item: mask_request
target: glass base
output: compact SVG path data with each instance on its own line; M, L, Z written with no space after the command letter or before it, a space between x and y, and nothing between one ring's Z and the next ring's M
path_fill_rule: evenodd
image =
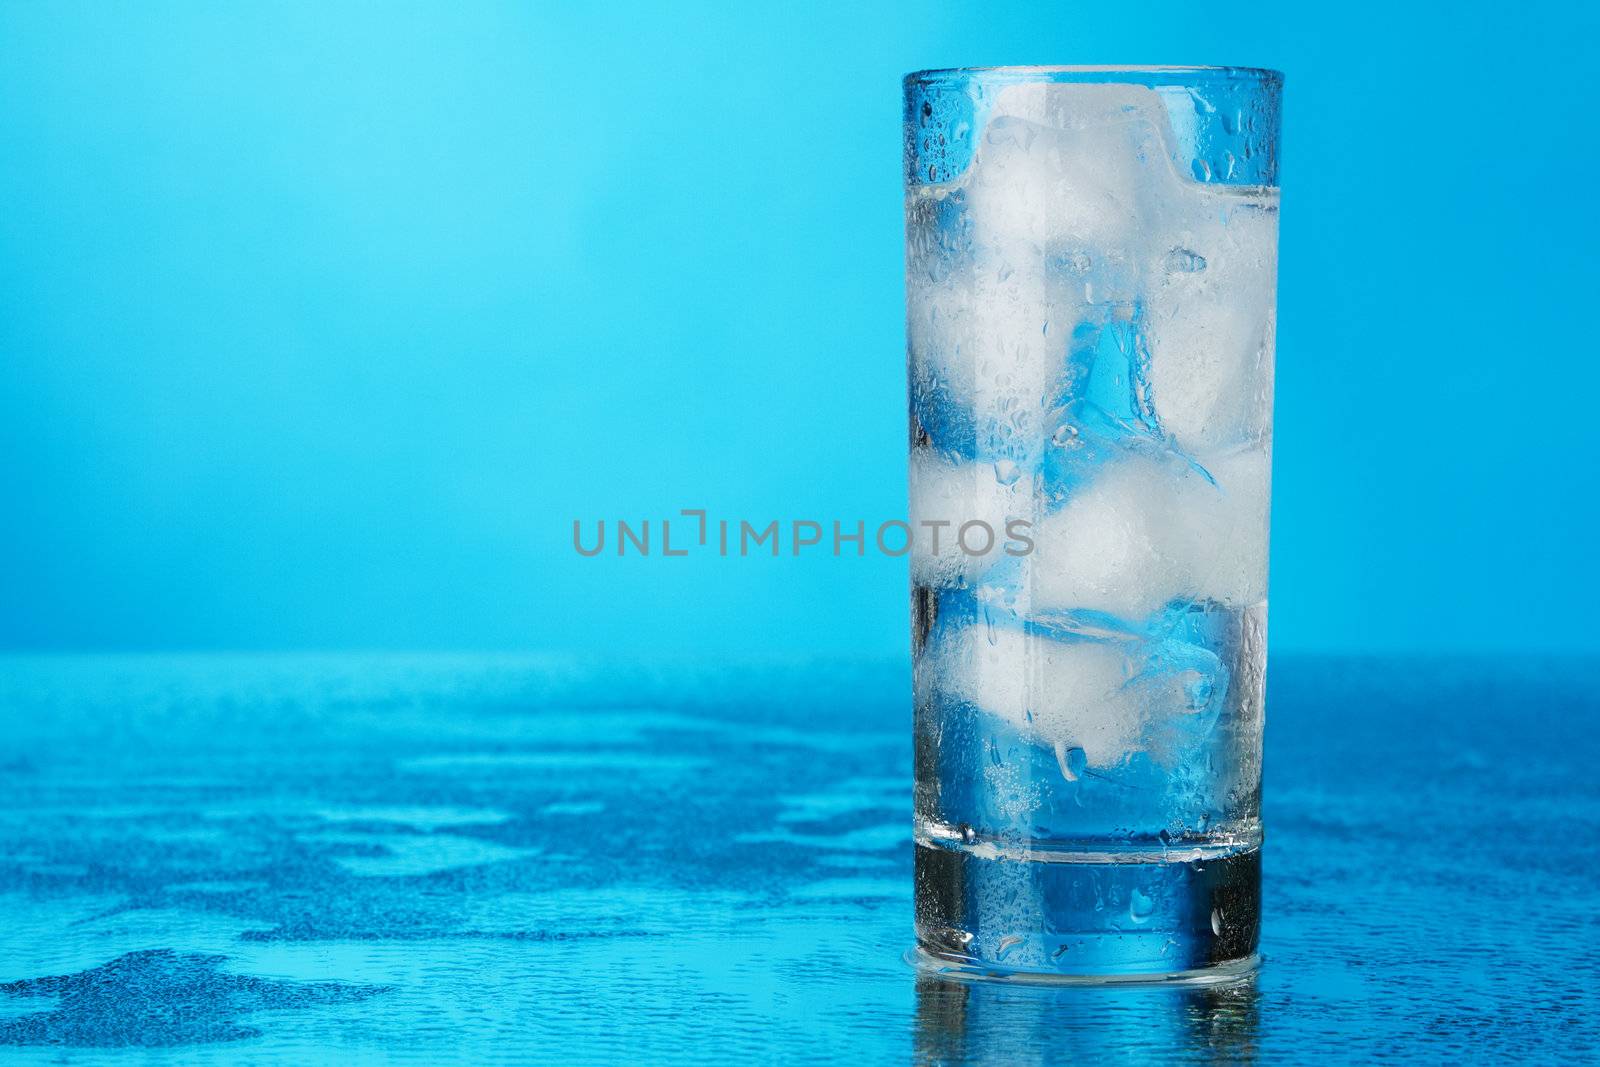
M1227 981L1254 970L1259 935L1261 859L1259 846L1174 858L1169 850L1147 852L1040 849L1035 846L1019 857L988 843L936 843L924 839L916 844L916 965L956 976L1059 982L1105 982Z
M904 953L905 962L922 972L953 980L993 982L1021 985L1059 986L1162 985L1200 986L1223 985L1249 980L1260 966L1260 955L1253 954L1243 959L1199 969L1154 973L1085 974L1011 970L955 961L931 955L919 947Z

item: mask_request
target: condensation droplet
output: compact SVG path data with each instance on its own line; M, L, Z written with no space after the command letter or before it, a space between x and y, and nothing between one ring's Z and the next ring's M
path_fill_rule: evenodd
M1015 461L1008 458L1003 458L995 461L994 468L996 479L1001 485L1012 485L1017 481L1021 473L1021 467Z
M1138 888L1133 888L1130 893L1129 916L1131 921L1137 924L1142 924L1150 918L1155 909L1154 900Z
M1164 259L1164 269L1168 274L1197 273L1205 270L1207 265L1206 259L1197 253L1185 248L1173 248Z
M995 953L996 959L1002 959L1015 946L1024 940L1020 935L1008 935L1005 937L1001 938L996 947Z
M1061 772L1066 779L1071 782L1078 782L1086 768L1087 761L1085 749L1075 746L1069 746L1064 742L1057 742L1055 746L1055 752Z
M1192 170L1197 181L1204 182L1210 182L1212 175L1212 168L1208 161L1201 159L1197 159L1193 161Z
M1072 447L1078 444L1079 432L1077 428L1069 424L1064 424L1058 427L1052 436L1052 443L1059 447Z
M1214 908L1211 914L1211 927L1215 936L1221 936L1223 927L1224 917L1222 910L1219 908Z

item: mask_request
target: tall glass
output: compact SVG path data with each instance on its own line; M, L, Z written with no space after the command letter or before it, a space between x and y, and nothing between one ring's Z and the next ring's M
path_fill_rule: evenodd
M975 974L1091 981L1229 977L1254 966L1259 929L1262 755L1281 76L1265 69L1157 68L989 68L919 72L904 80L915 714L916 957L925 966Z

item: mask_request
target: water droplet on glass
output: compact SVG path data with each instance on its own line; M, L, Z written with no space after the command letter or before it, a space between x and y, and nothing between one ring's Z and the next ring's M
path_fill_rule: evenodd
M977 835L975 831L969 824L962 824L960 827L960 834L963 842L969 845L975 843Z
M1084 251L1074 251L1061 255L1058 261L1062 269L1069 273L1080 277L1088 274L1092 266L1091 257Z
M1206 160L1200 159L1193 160L1192 170L1197 181L1204 182L1210 182L1212 175L1212 169L1210 165Z
M1016 945L1021 943L1024 939L1019 935L1010 935L1001 938L997 945L995 955L997 959L1001 959Z
M1064 424L1056 429L1052 437L1052 443L1059 447L1072 447L1078 445L1079 432L1077 428L1071 425Z
M1133 888L1130 894L1129 916L1133 923L1141 924L1147 921L1155 910L1154 900L1137 888Z
M1014 460L1003 458L995 461L994 466L995 475L999 484L1008 486L1014 484L1020 476L1021 468Z
M1221 908L1214 908L1211 914L1211 927L1215 936L1221 936L1223 927L1224 916Z
M1084 749L1074 746L1069 747L1065 742L1056 742L1055 751L1060 769L1064 777L1071 782L1075 782L1079 780L1086 768L1087 761Z
M1186 248L1174 248L1165 256L1164 267L1168 274L1188 273L1195 273L1205 270L1207 262L1204 257Z

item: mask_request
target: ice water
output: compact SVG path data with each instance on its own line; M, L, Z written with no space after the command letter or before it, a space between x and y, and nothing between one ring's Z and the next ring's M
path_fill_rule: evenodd
M967 92L968 113L936 122L927 103L907 115L924 150L938 137L971 139L959 166L913 165L906 201L912 518L1027 522L1029 551L972 555L919 538L912 568L915 709L917 940L924 959L987 973L1118 976L1183 974L1247 966L1256 948L1259 917L1261 777L1278 197L1274 184L1224 181L1194 134L1197 122L1228 124L1203 95L1173 86L1019 80Z

